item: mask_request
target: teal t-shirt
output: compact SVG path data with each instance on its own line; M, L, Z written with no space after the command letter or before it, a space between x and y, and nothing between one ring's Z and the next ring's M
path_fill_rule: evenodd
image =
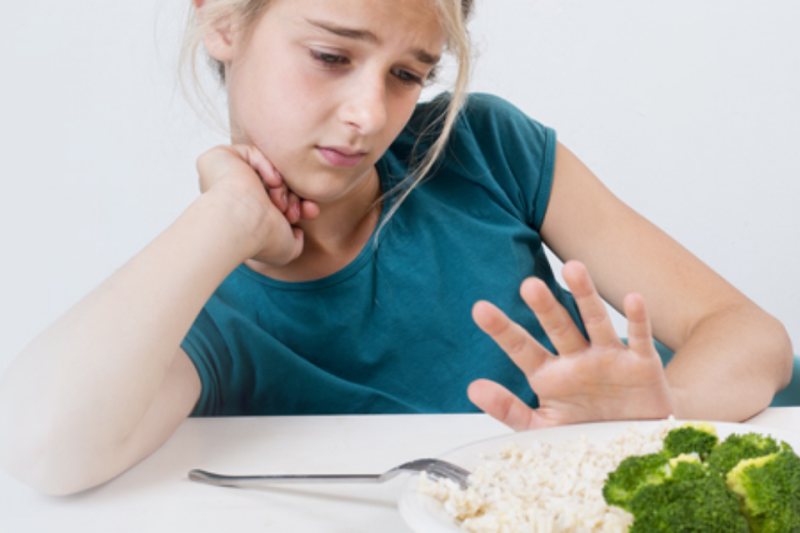
M477 378L498 380L534 408L538 403L523 374L471 318L471 308L480 298L492 301L552 351L552 345L519 295L519 285L530 275L543 279L580 325L573 297L556 283L544 252L538 231L546 211L552 183L556 144L556 134L497 97L477 93L470 96L453 132L444 158L430 178L415 188L384 227L376 247L371 240L352 263L328 278L296 283L272 280L242 265L232 272L205 305L182 344L198 370L203 390L193 415L237 415L476 412L466 395L467 386ZM423 151L435 131L430 131L431 119L446 101L447 95L419 105L410 122L377 165L383 191L389 191L406 176L410 157ZM393 203L391 197L383 206L384 217Z

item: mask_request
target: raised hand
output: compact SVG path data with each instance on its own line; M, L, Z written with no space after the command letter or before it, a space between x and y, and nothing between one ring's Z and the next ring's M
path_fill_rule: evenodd
M578 305L589 339L584 338L566 310L560 305L543 282L533 278L526 280L521 287L522 298L536 315L559 355L552 355L526 331L493 305L485 301L479 302L473 307L473 318L481 329L491 336L525 374L540 403L539 409L532 409L504 387L488 380L478 380L470 385L468 393L472 402L487 413L518 431L565 424L609 420L662 418L674 413L674 399L667 382L661 360L654 346L649 320L643 299L639 294L629 294L624 301L624 311L628 319L629 346L625 346L617 336L605 307L584 266L577 262L568 262L564 267L563 276Z
M231 213L241 225L245 235L253 240L253 259L275 266L286 264L301 254L303 246L303 231L293 225L303 219L312 219L319 215L319 207L313 202L302 200L289 190L280 174L257 148L247 145L217 146L201 155L197 162L201 192L215 194L226 201L232 201Z

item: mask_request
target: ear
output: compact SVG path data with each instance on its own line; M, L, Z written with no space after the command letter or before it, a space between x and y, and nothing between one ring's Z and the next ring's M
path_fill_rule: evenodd
M226 18L212 23L204 32L202 38L205 47L209 55L213 58L224 63L229 61L233 58L232 31L230 20ZM207 12L206 7L213 3L213 1L205 0L192 0L195 8L198 19L198 24L201 25L205 23L205 17Z

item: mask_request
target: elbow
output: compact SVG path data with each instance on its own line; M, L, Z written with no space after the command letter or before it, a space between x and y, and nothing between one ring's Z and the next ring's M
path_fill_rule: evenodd
M7 473L21 482L45 494L57 496L73 494L86 488L79 479L70 476L46 446L32 444L23 434L4 431L5 435L13 435L13 437L5 437L0 445L0 466Z
M52 496L68 496L76 494L92 488L99 484L92 484L82 480L72 477L48 476L43 476L34 480L29 485L41 493Z
M748 369L758 375L762 375L772 383L772 393L776 393L787 387L791 380L794 366L794 355L792 343L785 326L778 319L760 309L760 319L751 321L754 332L758 332L758 336L753 338L751 346L752 362Z
M80 467L78 462L72 462L51 445L30 445L23 439L8 439L0 445L0 466L12 477L44 494L55 496L65 496L75 494L98 485L102 481L93 481L90 477L91 471Z
M778 385L776 391L777 392L787 387L792 379L795 355L792 343L788 333L784 325L776 319L770 317L774 322L772 330L772 340L777 360L778 376Z
M16 462L3 464L4 469L10 476L31 487L40 493L52 496L67 496L75 494L91 487L77 483L73 480L66 479L55 476L44 474L26 466Z
M76 451L74 441L58 431L58 426L40 420L26 422L7 405L0 405L0 452L0 467L11 476L45 494L59 496L74 494L93 487L106 480L97 478L97 469L102 463L102 458L88 450Z
M31 395L21 394L17 382L5 374L0 381L0 469L19 481L45 494L59 496L74 494L93 487L107 480L102 478L103 457L109 456L96 446L91 450L86 439L76 438L80 430L75 427L74 421L70 423L65 413L49 407L43 409Z

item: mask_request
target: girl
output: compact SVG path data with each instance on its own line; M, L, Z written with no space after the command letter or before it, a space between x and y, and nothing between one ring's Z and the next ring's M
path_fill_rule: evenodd
M782 326L664 234L615 198L549 130L496 97L465 94L470 52L465 21L472 7L470 0L195 0L197 34L218 68L228 93L231 145L211 149L197 160L203 194L157 239L54 324L21 353L0 381L0 419L3 463L12 474L46 492L62 494L83 490L112 478L154 451L187 416L331 413L464 412L476 406L518 430L597 420L668 417L741 421L766 407L789 373L792 349ZM455 91L420 105L419 96L446 50L459 61ZM602 299L627 315L629 347L618 340ZM543 254L543 241L566 263L562 274L571 292L558 286ZM652 337L677 352L665 371Z

